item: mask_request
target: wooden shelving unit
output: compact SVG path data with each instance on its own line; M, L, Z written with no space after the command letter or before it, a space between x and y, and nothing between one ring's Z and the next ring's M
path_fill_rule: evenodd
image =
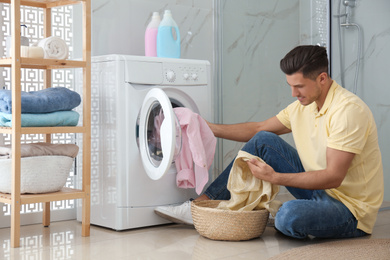
M49 226L50 222L50 202L54 201L76 199L82 199L82 236L89 236L90 232L90 124L90 111L91 95L90 89L91 75L91 5L90 0L0 0L0 3L7 3L11 5L11 16L13 21L11 26L12 42L11 58L0 59L0 67L10 67L12 80L12 127L0 127L0 134L12 134L12 190L11 194L4 194L0 193L0 202L11 204L11 247L20 247L20 210L22 204L39 203L43 203L43 226ZM20 151L21 143L21 138L23 134L44 134L47 142L51 142L51 134L55 133L81 133L83 137L82 158L83 162L82 185L82 189L76 189L64 188L58 192L41 194L20 194L21 168L21 155ZM51 87L51 70L63 68L83 68L83 91L82 95L83 101L83 119L82 126L72 127L21 127L21 69L26 68L40 69L44 70L44 75L45 87ZM83 8L83 61L65 60L39 59L24 58L20 56L20 7L24 5L34 7L43 8L44 16L44 37L49 37L51 34L51 8L72 4L82 4Z
M38 59L27 58L23 58L22 56L21 61L21 68L45 69L71 68L75 68L84 67L86 66L86 61L60 60ZM1 59L0 62L0 67L11 67L12 65L12 60L13 59L10 58L6 59Z

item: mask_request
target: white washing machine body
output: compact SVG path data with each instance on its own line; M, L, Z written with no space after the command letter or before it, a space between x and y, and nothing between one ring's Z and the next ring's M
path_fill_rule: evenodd
M207 120L213 120L212 89L209 61L158 58L122 55L107 55L92 58L91 94L91 224L107 227L116 230L121 230L163 224L169 222L153 213L156 206L180 203L197 196L193 189L185 189L176 187L176 169L173 162L180 137L180 131L175 124L176 119L171 107L180 106L186 107L199 114ZM150 154L149 134L153 123L153 112L160 102L165 116L164 122L161 128L161 143L162 149L156 161Z

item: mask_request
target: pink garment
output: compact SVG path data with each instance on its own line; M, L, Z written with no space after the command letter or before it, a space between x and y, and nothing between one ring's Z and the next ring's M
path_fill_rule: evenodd
M187 108L179 107L174 109L174 111L179 120L182 133L182 149L176 160L177 177L176 178L177 186L183 188L195 188L196 194L200 194L207 183L209 178L209 174L208 171L213 161L216 144L216 138L204 119L199 115Z

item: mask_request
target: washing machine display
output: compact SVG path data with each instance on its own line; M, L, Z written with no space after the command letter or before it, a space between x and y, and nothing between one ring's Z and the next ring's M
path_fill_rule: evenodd
M118 55L92 56L91 92L91 224L107 227L116 230L121 230L163 224L169 222L153 213L156 206L180 203L197 196L193 189L184 189L176 187L176 168L173 162L181 147L180 128L173 110L175 106L186 107L199 114L207 120L213 121L212 90L210 72L210 63L206 61ZM80 211L77 218L81 217Z

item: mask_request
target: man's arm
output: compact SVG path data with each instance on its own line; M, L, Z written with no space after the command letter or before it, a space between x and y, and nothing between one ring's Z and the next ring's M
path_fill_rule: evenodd
M256 178L264 180L274 184L312 190L336 188L340 186L345 177L355 155L354 153L347 152L334 149L327 147L327 165L326 169L322 170L297 173L279 173L274 171L272 167L264 163L262 163L254 159L248 161L248 165L252 172L252 173Z
M216 124L207 122L210 128L216 137L242 142L246 142L250 140L257 132L262 131L267 131L272 132L279 135L291 132L291 130L286 127L278 120L276 116L273 117L261 122L251 122L235 124Z

